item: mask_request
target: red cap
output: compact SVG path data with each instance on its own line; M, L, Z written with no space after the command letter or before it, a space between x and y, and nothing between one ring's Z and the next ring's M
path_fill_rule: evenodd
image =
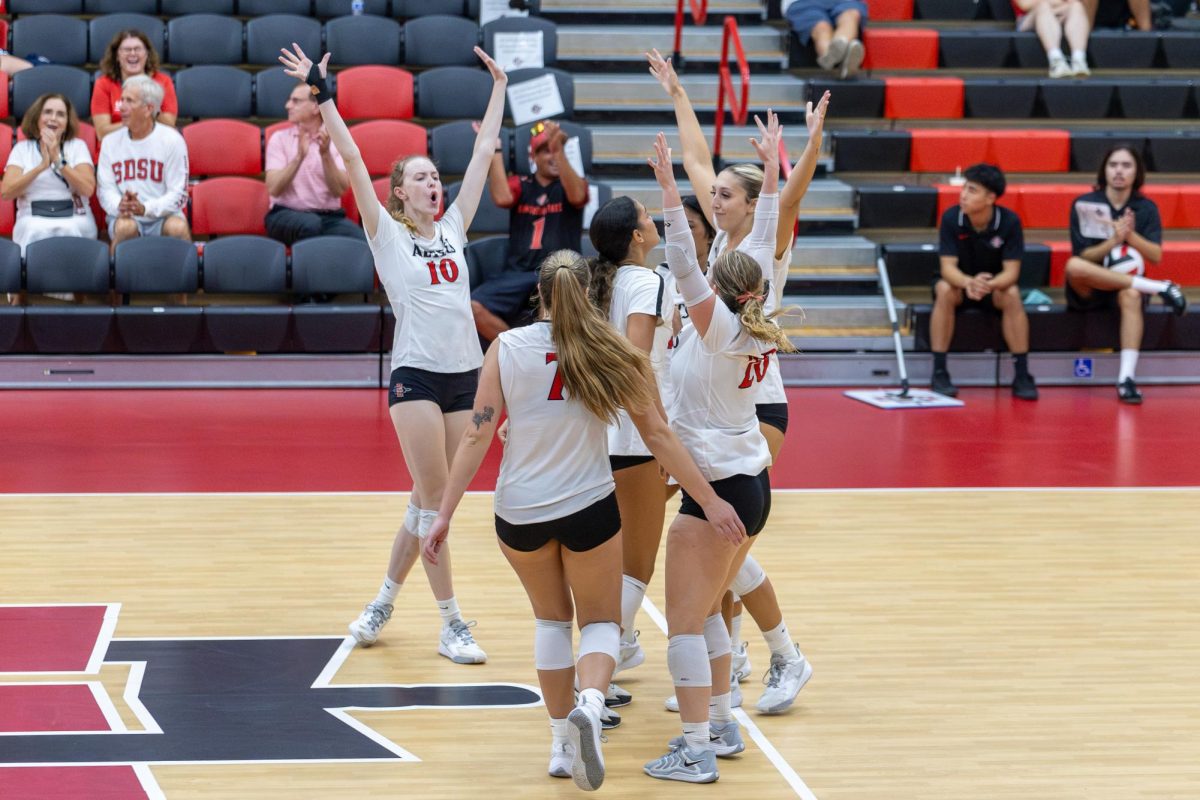
M545 128L545 122L538 122L530 129L533 131L529 145L529 152L531 155L537 152L541 148L549 145L549 135Z

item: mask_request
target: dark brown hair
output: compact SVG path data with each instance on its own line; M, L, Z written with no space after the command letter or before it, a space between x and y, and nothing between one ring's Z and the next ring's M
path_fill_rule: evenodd
M26 139L37 142L40 138L39 119L46 102L51 99L59 99L64 103L67 113L67 127L62 136L64 142L76 137L79 130L79 120L70 100L66 95L59 93L48 93L39 97L28 109L22 119L20 128Z
M143 31L133 29L119 31L110 41L100 62L100 72L119 84L123 83L120 64L117 52L121 43L128 38L135 38L142 42L147 51L147 55L144 74L151 76L158 72L160 64L159 57L149 38Z

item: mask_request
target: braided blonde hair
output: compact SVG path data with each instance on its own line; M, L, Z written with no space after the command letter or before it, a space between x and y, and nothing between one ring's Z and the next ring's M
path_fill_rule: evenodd
M756 340L774 344L780 352L793 352L797 350L781 327L771 321L782 313L786 309L778 309L769 315L764 312L765 295L769 288L764 283L760 266L751 256L733 249L722 254L710 268L713 287L719 298L739 319L746 332Z

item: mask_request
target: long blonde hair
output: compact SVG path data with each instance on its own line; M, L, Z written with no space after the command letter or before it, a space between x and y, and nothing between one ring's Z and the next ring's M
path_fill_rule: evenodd
M587 262L574 251L562 250L550 254L542 263L539 273L539 291L544 308L549 312L552 337L556 348L560 375L571 398L579 401L593 414L609 423L615 421L618 408L637 410L648 408L654 401L650 386L654 379L647 356L611 327L588 298L589 272Z
M404 202L396 196L395 189L402 185L406 169L409 163L417 159L429 160L427 156L413 154L400 159L393 164L390 177L386 209L391 216L403 225L413 234L418 233L416 223L405 213Z
M748 163L739 163L728 167L722 171L731 173L746 193L748 203L758 199L764 180L764 173L761 167Z
M760 266L751 256L736 250L723 252L711 267L709 274L718 297L739 319L746 332L756 340L775 344L778 350L785 352L797 352L795 347L781 327L771 321L786 310L778 309L769 315L764 312L765 297L770 288L763 280Z

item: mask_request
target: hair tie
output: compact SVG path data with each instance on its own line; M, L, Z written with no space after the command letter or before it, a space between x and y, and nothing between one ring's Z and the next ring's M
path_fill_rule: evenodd
M765 296L760 294L755 294L749 291L747 291L737 296L737 302L741 305L747 303L750 299L754 299L762 303Z

